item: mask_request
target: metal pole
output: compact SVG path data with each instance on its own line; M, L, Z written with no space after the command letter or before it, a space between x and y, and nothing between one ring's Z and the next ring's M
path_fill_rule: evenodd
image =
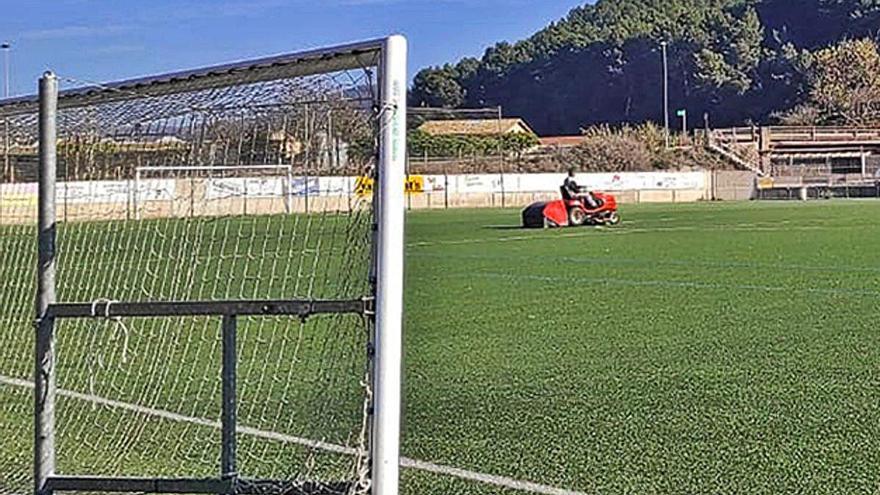
M286 174L286 182L284 191L285 201L285 210L287 214L292 213L292 208L293 200L292 196L293 174L292 166L288 166Z
M380 67L382 72L381 101L381 133L378 175L379 197L376 268L376 312L373 415L372 422L372 451L373 495L398 495L399 489L402 359L403 294L404 284L404 238L405 200L402 187L407 149L406 142L407 42L403 36L393 36L385 40Z
M3 42L0 46L4 51L4 98L8 98L10 95L10 56L11 42Z
M4 42L0 46L4 51L4 97L7 98L10 96L10 52L11 44L8 42ZM9 154L9 122L8 118L4 118L4 174L9 176L8 180L13 183Z
M498 137L497 135L498 143L497 145L499 156L500 188L501 188L501 208L506 208L504 176L504 152L502 144L502 107L499 105L497 109L498 127Z
M443 172L444 176L444 209L449 209L449 180L448 173L445 163L444 166Z
M140 174L140 169L135 169L135 175L134 179L133 204L134 216L135 220L140 220L139 201ZM172 197L172 203L174 200Z
M247 177L242 178L243 190L242 196L243 202L243 211L242 213L245 217L248 213L248 186Z
M305 214L309 214L309 161L311 158L311 141L309 117L309 106L307 103L304 107L304 121L305 149L304 178L304 206Z
M669 113L669 103L668 78L667 41L661 42L662 52L663 78L663 105L664 127L665 147L668 149L670 145Z
M333 125L332 112L332 108L328 110L327 123L328 128L327 133L327 152L329 156L329 164L330 169L335 171L337 165L336 148Z
M222 387L221 448L221 477L225 479L237 477L236 456L236 393L237 375L236 371L237 361L237 315L224 315L222 322Z
M410 163L407 155L407 158L405 168L405 183L406 205L407 211L412 211L412 193L410 189L410 174L409 172L410 168Z
M864 149L864 146L860 146L860 155L861 175L863 179L867 174L867 156Z
M55 302L55 242L56 238L55 191L57 157L56 153L57 133L56 125L57 113L58 83L54 74L47 72L39 81L39 195L38 218L38 273L36 307L36 336L34 380L35 384L34 421L34 494L39 495L52 495L46 483L55 470L55 413L54 326L54 318L47 315L49 306Z
M688 130L687 129L687 112L685 108L681 113L682 125L683 139L687 140L688 136L687 135Z
M703 147L708 146L710 142L709 140L710 136L710 126L709 113L705 111L703 115L704 131L704 138Z

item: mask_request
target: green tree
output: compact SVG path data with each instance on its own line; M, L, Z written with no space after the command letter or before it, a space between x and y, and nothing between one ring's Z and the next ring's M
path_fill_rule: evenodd
M817 108L822 122L863 125L880 123L880 54L876 43L869 39L843 41L834 46L821 50L815 54L814 72L809 103Z
M600 0L574 9L568 15L524 40L499 43L487 49L480 60L466 59L457 64L426 69L413 80L412 104L453 107L503 106L507 113L522 116L540 133L576 133L580 127L604 123L622 124L661 119L659 41L670 43L670 94L672 106L684 108L697 119L706 112L715 126L768 121L780 112L806 104L810 97L811 54L843 40L874 36L880 21L880 0L798 0L795 9L791 0Z
M459 81L459 73L454 67L447 64L443 67L423 69L415 76L411 97L417 105L424 106L447 108L455 108L461 106L465 101L464 91Z

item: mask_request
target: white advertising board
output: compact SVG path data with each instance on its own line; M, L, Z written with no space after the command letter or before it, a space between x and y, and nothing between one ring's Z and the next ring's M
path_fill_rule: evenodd
M66 182L57 184L57 201L69 204L104 204L127 203L133 194L134 181L79 181L77 182ZM150 179L137 182L137 202L164 201L174 200L176 187L174 180L166 179Z
M214 178L204 180L206 200L218 200L238 197L259 198L280 198L286 195L299 196L347 196L356 194L357 177L293 177L287 189L284 176L261 178ZM562 173L543 173L539 174L507 174L431 175L421 176L424 193L435 193L447 191L451 194L522 193L558 192L566 175ZM631 172L627 173L611 173L577 174L576 179L579 184L590 189L606 191L651 190L700 190L707 186L706 172ZM125 204L132 200L134 181L76 181L58 183L57 188L57 202L70 204ZM137 202L170 201L175 198L177 182L173 179L147 179L138 182ZM37 183L21 183L17 184L0 184L0 201L3 205L31 206L37 203Z
M447 178L441 175L424 176L425 192L441 192L445 190L452 194L485 193L499 193L503 191L513 193L557 192L567 175L563 173L542 173L538 174L509 174L451 175ZM611 173L577 174L576 179L579 185L595 190L612 191L641 190L692 190L705 188L706 176L704 172L632 172L628 173Z
M205 199L211 200L215 200L244 197L253 198L265 198L282 197L285 193L284 183L285 179L276 177L258 178L210 178L205 181Z

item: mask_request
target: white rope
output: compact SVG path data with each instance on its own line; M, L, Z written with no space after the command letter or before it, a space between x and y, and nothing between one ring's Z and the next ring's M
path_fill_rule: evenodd
M91 304L91 318L102 318L107 322L114 322L118 331L122 334L122 353L121 360L122 364L128 364L129 351L130 333L128 328L121 317L115 317L111 316L111 306L119 301L103 298L95 299ZM97 347L95 338L89 347L88 370L89 390L91 394L95 394L95 371L94 366L96 361L99 369L104 370L103 352L99 352L95 356L95 347ZM98 315L98 305L105 304L103 315Z
M371 480L371 472L369 458L368 440L369 422L370 418L369 409L371 407L373 395L371 384L369 370L361 384L365 392L363 407L362 426L359 433L358 442L356 450L355 475L357 482L353 488L353 495L365 495L370 493L372 485Z

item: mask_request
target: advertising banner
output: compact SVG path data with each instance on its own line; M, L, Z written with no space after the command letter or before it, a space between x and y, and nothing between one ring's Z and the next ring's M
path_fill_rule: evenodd
M285 191L284 184L285 179L277 177L267 177L263 178L255 177L250 178L209 178L205 183L205 198L211 200L241 197L256 198L267 198L282 197Z

